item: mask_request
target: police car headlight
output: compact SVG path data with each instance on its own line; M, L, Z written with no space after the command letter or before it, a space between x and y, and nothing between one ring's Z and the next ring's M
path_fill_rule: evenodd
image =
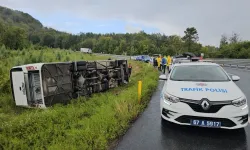
M245 105L247 101L246 98L241 98L243 99L240 99L232 101L232 104L237 107L239 107Z
M164 100L165 98L164 102L166 100L171 102L174 103L178 103L180 101L179 98L175 97L165 93L164 96Z

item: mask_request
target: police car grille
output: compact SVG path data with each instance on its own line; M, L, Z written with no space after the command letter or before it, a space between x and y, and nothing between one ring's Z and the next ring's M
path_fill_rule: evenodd
M208 113L215 113L219 111L223 106L227 105L229 104L218 104L210 106L211 107L207 110L204 110L201 105L193 103L187 103L193 110L197 112Z
M181 116L175 119L177 121L181 123L188 123L189 125L191 119L192 120L201 120L216 121L221 122L221 126L224 127L233 127L237 125L232 121L228 119L224 118L217 118L203 117L191 116L183 115L185 116Z

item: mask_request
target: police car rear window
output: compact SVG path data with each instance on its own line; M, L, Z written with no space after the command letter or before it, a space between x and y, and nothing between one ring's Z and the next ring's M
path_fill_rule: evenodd
M171 80L180 81L190 81L211 82L230 81L230 80L223 70L218 66L210 65L187 65L185 66L176 66L172 71L170 78Z

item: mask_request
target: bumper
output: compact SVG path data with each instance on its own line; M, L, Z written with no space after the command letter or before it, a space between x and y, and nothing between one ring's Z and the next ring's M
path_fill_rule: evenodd
M191 125L190 122L191 119L203 120L216 121L220 121L221 123L221 127L219 128L230 129L234 129L243 128L247 126L248 124L248 106L236 107L232 105L228 105L224 106L215 113L203 113L194 111L188 104L182 102L174 103L169 102L167 103L164 102L163 98L161 98L161 117L165 120L178 124L183 125Z

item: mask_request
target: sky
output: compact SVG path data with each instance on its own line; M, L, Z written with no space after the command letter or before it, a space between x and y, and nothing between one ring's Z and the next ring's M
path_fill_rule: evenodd
M189 27L194 27L197 29L199 37L199 42L205 45L211 45L218 46L222 34L229 36L234 32L240 35L240 40L250 40L250 0L166 0L0 0L0 5L13 9L22 11L28 13L41 22L45 26L51 27L58 30L76 34L82 32L107 33L113 32L116 33L134 33L143 30L148 33L163 33L167 35L184 35L184 30Z

